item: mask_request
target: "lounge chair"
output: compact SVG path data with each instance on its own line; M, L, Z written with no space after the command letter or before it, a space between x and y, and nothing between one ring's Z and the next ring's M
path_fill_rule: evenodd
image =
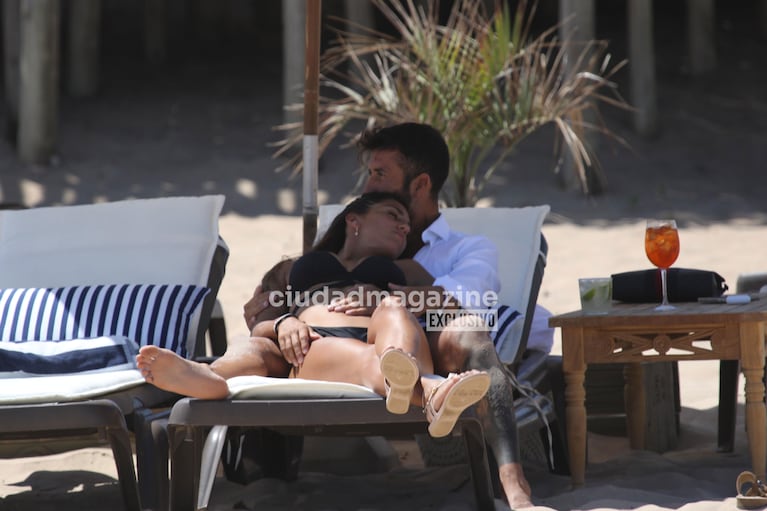
M290 434L317 435L425 434L427 424L421 410L412 407L408 414L397 416L387 412L382 398L368 389L348 384L254 377L239 377L230 380L230 399L212 402L187 397L174 405L168 421L171 463L170 502L173 510L201 509L207 506L226 431L226 426L243 426L267 428ZM532 208L444 209L451 226L461 231L487 235L499 246L502 287L500 302L525 313L521 321L514 322L507 335L496 345L505 363L516 364L521 361L545 264L546 246L540 228L550 208L542 206ZM478 421L469 413L465 413L457 427L464 439L478 509L494 509L493 493L482 429ZM327 225L339 207L322 207L320 213L320 225ZM540 399L534 404L544 404L548 417L554 419L553 409ZM529 409L522 414L529 417Z
M206 331L229 251L218 235L218 219L224 200L223 195L136 200L89 205L0 211L0 337L7 349L28 354L49 346L87 364L85 372L81 366L56 366L52 375L23 364L10 371L8 353L0 353L0 362L5 362L0 389L0 445L3 457L20 457L107 443L112 447L126 509L136 511L158 504L163 488L156 485L165 452L157 452L152 445L151 424L155 407L168 406L179 397L147 384L131 360L137 344L125 338L134 336L143 343L161 344L189 357L204 352ZM96 352L89 341L100 336L104 349L132 347L133 351L125 351L125 363L111 368L93 368ZM136 451L142 485L140 494L134 467L130 430L135 429ZM65 300L67 295L88 305L78 308ZM133 292L145 301L128 305ZM46 355L41 358L48 368L55 358ZM130 429L125 419L135 419L136 427ZM66 352L69 344L78 348ZM118 311L117 302L126 306ZM62 320L54 326L56 316Z

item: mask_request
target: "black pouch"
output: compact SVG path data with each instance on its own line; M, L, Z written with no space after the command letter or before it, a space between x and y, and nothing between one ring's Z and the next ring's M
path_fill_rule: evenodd
M669 268L667 272L667 290L669 302L694 302L701 297L717 297L722 295L728 288L723 278L716 272L703 270L680 268ZM662 287L660 269L649 269L612 274L613 286L613 299L624 302L633 303L643 303L660 302L662 298Z

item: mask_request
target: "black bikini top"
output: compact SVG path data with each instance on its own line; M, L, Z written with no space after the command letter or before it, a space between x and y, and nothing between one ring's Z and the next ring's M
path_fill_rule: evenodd
M405 276L401 269L389 258L382 256L371 256L365 259L349 272L333 253L325 251L316 251L307 253L296 260L292 266L289 276L289 283L293 291L305 291L319 284L325 283L330 286L337 287L356 283L371 284L381 289L387 289L389 282L405 286Z

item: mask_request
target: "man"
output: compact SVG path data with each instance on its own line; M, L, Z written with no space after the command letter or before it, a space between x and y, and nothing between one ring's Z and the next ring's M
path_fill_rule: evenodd
M361 155L365 157L369 174L363 191L386 191L400 193L408 204L411 223L404 257L413 259L407 264L420 271L428 285L415 287L392 286L392 290L402 290L412 297L414 291L425 297L432 291L443 292L459 302L466 292L498 291L497 251L490 241L482 237L468 237L451 231L439 210L438 195L449 173L449 153L444 139L437 130L425 124L405 123L363 133L358 145ZM458 324L442 330L427 333L436 372L441 375L473 369L485 370L491 375L491 386L486 398L477 405L478 414L483 423L484 430L499 467L499 477L510 506L514 509L532 506L529 485L524 476L520 461L511 383L488 335L483 332L462 330ZM244 306L245 316L249 329L254 326L256 317L264 311L269 296L257 287L254 297ZM341 303L336 310L351 310L360 304Z

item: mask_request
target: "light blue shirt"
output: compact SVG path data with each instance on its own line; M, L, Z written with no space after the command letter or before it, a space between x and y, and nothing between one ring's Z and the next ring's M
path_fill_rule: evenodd
M499 292L500 282L498 275L498 255L496 246L487 238L483 236L469 235L451 230L442 214L421 234L424 245L414 256L414 260L423 266L435 279L433 285L442 287L464 307L470 309L485 308L488 304L474 303L465 303L467 297L473 301L474 297L483 295L488 291Z

